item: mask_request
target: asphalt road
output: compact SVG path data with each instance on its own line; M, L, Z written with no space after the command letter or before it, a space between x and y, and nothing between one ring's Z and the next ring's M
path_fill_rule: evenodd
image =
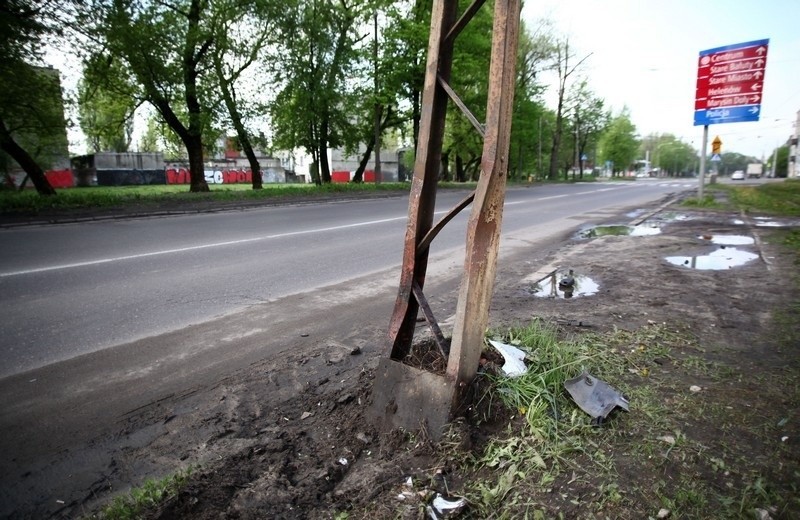
M0 343L0 379L114 346L177 330L262 303L340 283L368 274L399 268L407 215L407 197L275 207L208 214L25 227L0 230ZM558 232L624 208L632 208L662 198L665 194L695 188L697 182L646 179L628 183L595 183L517 188L507 191L503 225L504 242L530 234ZM468 208L447 227L432 245L431 254L461 262ZM441 191L436 205L440 216L466 194L459 191Z

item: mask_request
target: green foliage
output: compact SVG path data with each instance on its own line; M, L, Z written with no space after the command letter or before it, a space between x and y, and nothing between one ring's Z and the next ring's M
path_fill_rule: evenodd
M119 152L127 152L130 147L133 129L133 114L137 106L136 87L125 80L125 72L120 66L120 61L114 61L109 65L98 63L97 58L88 60L84 67L83 78L78 87L78 115L80 126L88 141L90 153L106 151ZM103 74L103 78L95 78L94 74Z
M326 160L328 147L347 147L357 136L351 117L351 108L357 104L356 91L351 77L355 75L359 57L357 42L358 33L352 28L365 24L372 12L367 5L342 3L331 0L299 1L286 4L280 16L276 21L280 31L287 36L276 50L275 63L280 65L276 78L278 83L277 94L269 109L275 135L274 145L281 149L303 148L311 155L318 166ZM325 170L326 162L315 181L330 182L330 172Z
M627 171L632 165L637 156L638 144L636 133L636 129L631 120L627 109L624 109L620 114L612 120L607 130L601 137L599 143L599 152L603 161L611 161L613 164L613 171L614 173Z
M186 484L192 472L192 468L190 467L185 470L159 480L147 479L142 486L131 490L129 494L116 497L113 502L101 511L99 517L104 520L131 520L142 518L142 514L148 509L156 507L169 498L176 495Z
M747 170L747 165L751 163L756 163L761 161L753 157L744 155L734 152L723 152L721 155L721 160L718 166L720 175L728 175L738 170L745 171Z
M771 172L774 168L775 176L778 177L786 177L788 173L788 169L790 149L788 145L784 145L777 148L770 156L767 161L766 168ZM754 160L751 162L759 162Z
M758 186L727 186L731 200L740 208L746 211L758 211L777 215L794 216L800 216L800 180L790 179L782 182L762 184Z
M717 201L715 196L712 194L705 194L702 200L695 197L685 199L683 202L683 205L688 207L707 208L711 209L714 208L721 208L725 206Z
M0 90L3 94L0 98L0 119L16 142L32 156L42 169L47 169L55 165L57 160L65 161L68 156L68 146L60 80L58 72L50 68L36 67L23 63L17 63L13 70L13 77L0 77Z
M0 147L9 152L13 142L20 146L41 170L51 167L57 159L65 159L67 154L67 140L59 75L55 70L39 66L44 42L58 35L62 11L68 11L68 4L63 6L44 0L7 0L0 9L0 102ZM11 165L10 157L0 150L0 164L6 171ZM23 166L28 174L33 173Z
M685 143L671 134L651 134L642 140L639 153L643 158L649 153L652 168L659 168L663 173L667 173L672 176L680 176L694 172L698 168L699 162L697 151L689 144Z

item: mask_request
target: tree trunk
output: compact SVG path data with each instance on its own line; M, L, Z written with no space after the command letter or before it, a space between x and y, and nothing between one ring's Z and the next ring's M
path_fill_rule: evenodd
M259 190L263 188L263 179L260 165L253 149L246 131L239 135L242 148L249 162L252 174L252 189Z
M330 165L327 153L328 149L329 131L329 125L327 113L321 122L318 146L318 156L320 168L320 176L322 184L330 184L332 180L331 178Z
M208 6L199 0L192 0L189 7L187 18L189 23L187 37L183 51L183 71L184 93L189 123L184 141L186 145L189 158L191 185L190 183L190 192L206 192L210 191L204 175L202 132L203 127L202 116L202 108L198 97L197 78L199 74L198 67L213 42L207 38L203 41L196 40L197 35L201 34L199 30L201 15L201 11Z
M551 181L557 179L558 168L558 164L562 133L562 124L563 118L561 113L562 109L563 99L560 97L557 111L555 129L553 133L552 145L550 152L550 160L548 177Z
M367 143L367 148L359 163L359 166L355 172L351 182L358 183L363 182L363 174L367 166L374 147L376 137L374 133L370 137L370 139ZM389 126L389 122L393 114L391 105L387 107L382 119L380 128L381 132Z
M438 175L439 180L446 182L450 180L449 163L449 152L442 151L441 158L441 163L439 177Z
M464 167L463 160L460 154L456 154L456 180L459 182L466 182L466 177Z
M239 142L248 160L252 174L252 189L257 190L263 188L263 183L261 169L249 138L249 135L243 123L234 99L234 95L229 83L225 79L219 56L213 56L221 93L235 130L239 139Z
M263 188L263 180L260 166L254 152L252 144L249 138L249 134L242 121L241 116L235 101L234 78L226 78L223 68L222 62L222 58L218 53L214 53L213 58L214 65L223 99L242 148L248 160L252 175L252 189L258 190Z
M363 174L371 156L374 145L375 140L375 136L373 135L368 142L366 150L361 159L358 167L354 174L353 178L351 182L355 183L359 183L363 182Z
M16 161L26 173L33 183L39 195L48 196L56 195L56 192L47 179L43 169L39 165L13 138L6 126L4 121L0 118L0 148Z
M209 192L210 189L205 179L203 160L203 149L201 137L198 135L189 135L184 142L188 153L190 172L190 192Z

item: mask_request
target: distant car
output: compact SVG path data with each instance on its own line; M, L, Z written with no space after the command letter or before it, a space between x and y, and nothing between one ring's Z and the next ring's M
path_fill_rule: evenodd
M745 175L743 171L735 171L731 176L731 180L745 180Z
M641 172L636 175L637 178L649 178L650 176L649 174L644 172Z

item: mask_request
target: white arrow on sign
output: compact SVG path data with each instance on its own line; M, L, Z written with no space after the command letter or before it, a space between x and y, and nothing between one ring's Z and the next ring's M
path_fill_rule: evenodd
M766 62L762 59L759 59L755 61L755 65L759 67L761 67Z
M750 113L755 114L759 112L759 108L757 107L753 107L749 109L749 111Z
M760 100L760 96L756 95L755 95L750 98L751 103L752 102L758 102Z
M762 46L763 47L759 47L756 51L759 55L763 55L766 51L766 49Z
M762 86L760 83L755 83L757 84L753 84L751 88L753 90L760 90Z
M754 73L754 77L757 77L755 78L760 79L763 74L759 71L757 71Z

